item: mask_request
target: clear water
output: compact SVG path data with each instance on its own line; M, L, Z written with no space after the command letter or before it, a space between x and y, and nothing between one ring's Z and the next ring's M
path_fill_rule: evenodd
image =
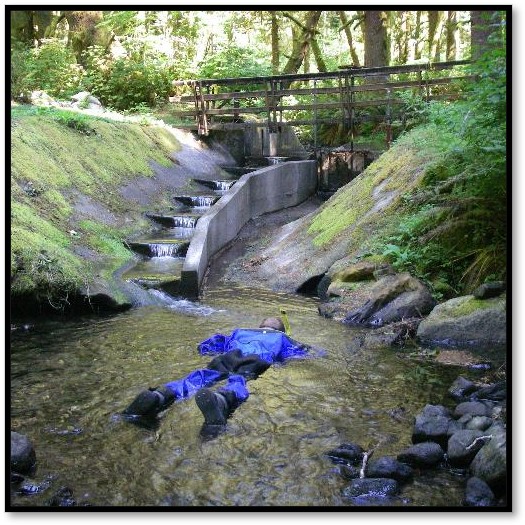
M39 322L31 332L13 334L11 348L11 429L27 435L36 448L38 468L28 483L50 483L46 491L28 497L12 493L12 506L43 506L60 487L70 487L78 503L104 507L197 506L352 506L358 503L342 498L341 491L348 483L324 453L344 442L355 442L366 448L381 443L375 455L395 455L410 444L413 417L427 403L446 403L446 392L458 371L428 366L425 374L413 374L414 364L398 357L393 349L363 350L352 341L357 331L318 316L316 300L235 286L221 286L208 291L199 303L182 300L159 306L146 306L108 317ZM263 317L278 315L281 307L287 310L294 338L326 349L327 356L308 360L296 360L271 368L257 380L249 382L251 397L231 416L226 432L209 441L200 437L202 417L193 400L178 402L167 410L157 431L140 428L122 420L118 415L142 389L182 377L194 369L203 367L210 359L197 355L197 343L216 332L228 333L235 328L257 326ZM438 469L417 477L390 506L458 506L462 502L464 479ZM407 419L392 418L392 411L403 409Z

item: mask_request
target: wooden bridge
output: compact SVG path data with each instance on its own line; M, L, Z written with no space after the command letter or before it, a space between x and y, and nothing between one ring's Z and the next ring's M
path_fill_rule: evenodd
M273 76L191 80L179 80L172 82L177 95L169 99L176 107L173 115L181 119L193 117L193 122L176 126L197 129L199 135L207 135L210 130L267 125L270 133L276 133L281 125L302 126L312 126L314 141L317 145L318 127L327 124L339 124L353 136L356 126L371 121L385 130L387 148L392 140L393 123L399 121L403 124L406 120L409 109L407 105L411 95L419 95L424 101L457 99L461 94L461 82L472 79L465 70L468 60L372 68L341 67L339 71Z

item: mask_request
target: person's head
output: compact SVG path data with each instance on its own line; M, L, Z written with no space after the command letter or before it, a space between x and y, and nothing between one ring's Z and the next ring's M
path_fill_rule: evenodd
M278 331L285 332L285 327L282 320L279 318L275 318L271 317L273 318L268 318L264 319L260 325L260 328L271 328Z

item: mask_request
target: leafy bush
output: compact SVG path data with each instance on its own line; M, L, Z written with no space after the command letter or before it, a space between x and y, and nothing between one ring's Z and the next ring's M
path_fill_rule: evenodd
M507 208L506 169L506 57L504 44L487 52L471 69L477 78L468 88L466 101L451 103L431 103L428 112L429 125L434 127L436 136L444 147L442 158L425 173L424 186L406 197L405 216L391 237L385 240L383 251L398 268L408 269L431 282L446 283L459 292L468 292L485 280L506 279Z
M128 110L145 106L152 107L159 102L167 99L171 89L171 82L176 76L172 69L163 63L144 62L137 59L121 58L114 60L103 52L102 48L94 46L89 49L85 56L87 67L87 73L84 83L84 88L99 98L104 105L117 110Z
M13 46L11 50L11 97L16 98L28 95L32 90L43 90L51 96L61 98L66 98L77 92L85 72L81 66L77 64L74 53L57 40L49 39L42 42L38 48L28 48L18 44Z

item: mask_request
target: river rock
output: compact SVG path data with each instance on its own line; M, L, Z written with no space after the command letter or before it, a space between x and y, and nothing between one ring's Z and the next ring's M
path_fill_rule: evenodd
M494 506L496 503L496 499L490 487L482 480L476 477L472 477L467 480L463 505L471 507L479 507Z
M335 273L332 277L332 282L355 282L371 280L375 280L374 272L376 271L377 267L375 263L368 261L362 261L349 265L345 268Z
M12 431L11 434L11 454L10 459L11 471L21 474L28 474L35 470L36 462L36 454L33 446L28 437L22 434Z
M502 281L497 281L481 284L473 293L474 297L478 299L487 299L500 296L506 289L506 284Z
M381 278L368 289L366 301L360 306L347 312L344 320L345 324L376 327L410 318L419 318L429 313L434 306L435 302L426 286L420 281L406 273L387 275Z
M480 478L486 482L496 494L503 494L506 490L506 431L502 426L494 425L486 430L484 434L492 436L490 440L481 448L474 458L470 466L470 473L474 476Z
M448 441L447 454L449 462L452 466L462 468L468 466L474 457L484 444L483 440L475 441L483 435L483 432L478 430L462 430L453 434Z
M360 476L360 468L353 465L342 464L340 467L340 473L343 478L348 480L353 479L359 478Z
M352 480L348 486L343 491L343 496L353 498L360 497L383 497L395 495L399 492L399 487L397 482L393 479L381 478L361 478Z
M506 387L506 381L501 381L494 384L484 386L476 390L471 396L471 400L483 400L500 401L505 400L507 396Z
M448 409L441 405L426 405L421 412L416 416L413 430L412 439L413 443L419 443L431 441L445 447L448 441L449 435L449 428L453 421L451 413Z
M459 376L453 383L449 389L449 393L452 398L456 401L464 401L468 396L470 394L475 391L477 387L472 381L468 380L461 376Z
M506 295L495 298L480 300L471 295L467 295L449 300L435 307L430 313L419 325L417 332L417 337L422 344L454 347L475 346L488 347L492 345L506 345Z
M454 411L454 418L458 419L467 414L474 416L490 416L490 409L484 404L478 401L466 401L468 402L463 402L457 405Z
M367 466L366 471L366 475L371 478L390 478L400 482L405 482L409 480L413 477L413 469L408 465L399 461L393 457L389 456L384 456L374 461L370 462Z
M478 430L483 431L489 428L493 424L493 420L489 417L485 416L473 416L470 414L466 414L457 421L463 423L465 429L470 430Z
M364 450L359 445L351 443L345 443L332 450L328 451L326 454L331 460L337 463L352 464L354 465L362 462L364 455Z
M424 442L422 443L418 443L408 448L397 455L397 460L410 466L424 468L431 468L436 466L444 459L444 452L441 446L434 442Z

